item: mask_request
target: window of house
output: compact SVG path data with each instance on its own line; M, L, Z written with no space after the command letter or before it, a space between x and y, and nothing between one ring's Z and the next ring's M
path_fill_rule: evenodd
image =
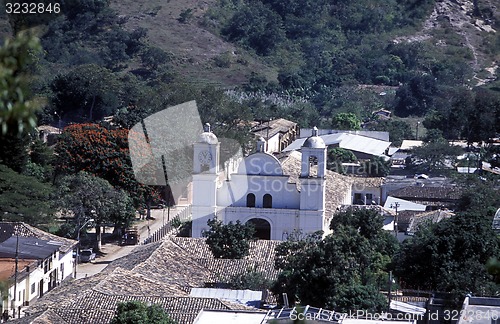
M36 286L34 282L31 286L31 294L34 294L36 291Z
M253 193L249 193L247 196L246 206L249 207L255 207L255 205L256 199L254 194Z
M361 193L355 193L354 195L354 199L353 203L356 205L362 204L364 203L361 197L362 197Z
M272 208L272 196L269 194L265 194L263 197L263 207L266 208Z

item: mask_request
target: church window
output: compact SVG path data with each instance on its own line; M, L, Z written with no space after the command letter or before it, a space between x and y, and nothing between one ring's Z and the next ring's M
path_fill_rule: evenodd
M269 194L265 194L263 197L263 208L272 208L272 196Z
M247 196L247 201L246 206L249 207L255 207L255 205L256 199L254 194L253 193L249 193Z

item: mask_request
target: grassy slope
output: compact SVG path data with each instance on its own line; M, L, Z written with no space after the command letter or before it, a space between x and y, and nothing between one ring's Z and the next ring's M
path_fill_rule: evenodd
M151 0L146 2L133 0L112 0L111 7L127 18L126 29L146 28L148 31L149 43L173 54L176 60L177 71L191 82L197 82L221 84L226 86L238 85L246 82L249 74L253 71L258 71L265 74L270 79L276 79L276 72L271 67L267 66L260 60L198 26L202 15L215 0ZM227 52L231 58L231 66L227 68L216 67L214 63L214 58ZM189 8L193 10L193 18L186 23L180 23L177 19L182 11ZM238 63L237 60L249 62L245 64ZM153 13L160 5L161 9Z

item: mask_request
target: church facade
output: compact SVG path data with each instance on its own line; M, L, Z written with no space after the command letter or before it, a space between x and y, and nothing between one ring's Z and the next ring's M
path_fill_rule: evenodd
M192 237L201 237L204 230L208 229L207 221L215 217L225 223L239 221L243 223L250 222L255 225L257 236L262 239L284 240L295 231L306 233L322 230L328 232L329 222L325 216L325 197L326 147L316 130L303 144L299 191L296 184L290 181L290 176L284 174L282 165L276 157L265 152L265 142L263 138L258 139L256 152L240 160L233 172L220 170L220 143L208 126L194 145L192 213Z

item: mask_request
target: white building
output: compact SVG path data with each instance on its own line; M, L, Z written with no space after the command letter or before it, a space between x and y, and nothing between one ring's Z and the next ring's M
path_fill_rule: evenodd
M50 234L23 223L0 222L0 280L9 280L8 295L2 304L2 312L7 310L11 316L16 313L24 306L28 306L30 302L56 287L64 280L72 277L74 264L72 253L77 242Z
M291 176L284 173L282 163L275 157L265 152L265 139L259 139L256 152L242 159L234 172L225 174L219 168L220 160L220 144L217 138L207 127L194 147L192 223L192 237L201 237L203 231L208 229L207 221L216 217L224 223L239 221L243 223L252 222L256 228L256 235L263 239L279 240L286 239L289 233L300 230L305 234L321 230L329 232L330 215L326 214L325 201L326 179L326 147L324 142L317 134L317 130L314 130L312 136L305 140L301 148L301 167L299 180L300 188L291 180ZM349 188L341 197L342 202L350 202L351 193Z

